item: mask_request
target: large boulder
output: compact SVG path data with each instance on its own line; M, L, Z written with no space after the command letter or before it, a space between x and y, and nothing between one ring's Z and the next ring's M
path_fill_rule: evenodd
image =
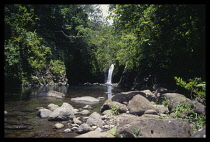
M121 127L117 127L118 136L129 137L171 137L189 137L191 136L193 131L190 126L189 123L181 119L140 119L142 120L131 122L133 123L125 124L125 125Z
M150 101L155 101L155 95L149 90L143 90L141 91L134 91L122 92L119 94L117 94L111 97L110 100L113 101L118 102L122 104L127 104L134 96L138 94L143 96L149 100Z
M75 112L74 108L69 104L64 102L61 107L58 108L53 111L50 115L48 120L53 121L63 121L71 119L69 118L74 118L75 116L74 117Z
M187 98L183 95L178 93L163 93L165 94L160 94L160 95L158 99L158 103L161 104L163 103L163 101L167 100L169 101L168 106L169 111L171 111L171 110L176 108L179 104L179 103L183 102L181 103L189 103L193 108L193 104L191 100Z
M52 111L47 109L39 109L38 114L41 118L47 118L51 115Z
M128 105L128 109L130 114L133 114L140 115L144 114L145 111L149 109L153 109L153 105L144 97L141 95L136 95L129 101Z
M81 97L71 98L71 101L78 102L76 103L88 104L92 104L99 103L99 99L89 96L85 96Z
M111 101L113 100L109 99L106 101L105 102L100 109L100 111L101 113L106 110L111 109L113 107L118 107L119 109L119 113L124 113L128 110L127 109L126 105L120 103L116 101Z
M158 102L161 103L166 100L168 100L169 101L168 106L169 111L171 111L171 110L176 108L180 103L188 103L191 107L192 109L193 107L193 111L200 114L206 114L206 106L201 103L200 103L197 101L191 101L191 100L187 98L183 95L176 93L164 93L163 95L162 93L158 99Z
M44 91L39 93L35 96L40 97L49 97L62 98L66 95L60 92L54 91Z
M122 92L119 94L115 94L117 95L112 96L111 100L114 101L121 103L122 103L122 104L127 102L128 103L135 95L139 94L143 96L149 100L151 101L154 100L154 96L152 92L149 90L143 90L141 91L134 91Z
M168 106L169 111L171 111L171 110L176 108L180 103L186 103L190 104L191 107L193 107L193 105L190 99L189 99L185 97L176 97L178 98L174 98L170 99Z
M91 126L95 126L102 127L103 125L103 120L101 119L101 115L99 113L95 112L93 112L88 118L86 122L87 124Z

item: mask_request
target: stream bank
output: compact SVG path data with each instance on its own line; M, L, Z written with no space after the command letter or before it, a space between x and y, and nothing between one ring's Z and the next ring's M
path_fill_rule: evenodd
M4 116L5 124L5 133L4 137L7 138L13 137L17 138L22 137L38 137L36 138L43 137L73 137L79 134L75 133L71 133L67 134L60 130L55 129L54 123L49 121L46 119L42 119L37 115L39 106L45 108L51 103L61 106L63 102L67 102L71 104L75 108L83 108L86 104L77 103L71 100L71 98L86 96L91 96L96 98L101 97L107 98L108 89L107 86L91 85L69 86L51 86L31 87L11 88L5 89L4 105L4 109L6 112ZM64 98L60 99L52 97L36 97L36 93L37 94L44 91L49 91L52 90L57 91L65 94ZM100 108L103 104L105 100L103 100L98 103L91 105L91 113L96 111L96 112L100 113ZM111 90L112 95L123 91L120 87L114 87Z
M178 102L184 102L193 103L194 101L186 98L182 95L174 92L151 92L150 90L134 91L126 91L122 92L122 90L114 91L115 93L109 98L107 98L106 90L103 90L103 95L97 91L98 95L94 95L92 86L90 90L87 89L82 91L79 87L80 93L71 96L67 95L62 99L58 99L51 97L46 98L42 97L38 98L32 98L35 99L32 103L19 101L19 105L12 103L6 103L5 124L5 137L67 137L140 137L195 137L199 135L192 130L192 122L188 122L184 120L175 118L171 110L177 107ZM72 106L74 109L74 116L64 120L59 120L49 121L48 117L44 119L40 118L40 109L49 109L50 104L53 106L58 106L58 108L64 106ZM72 101L78 96L83 97L88 95L92 91L92 97L100 100L95 104L89 105ZM192 111L202 114L205 114L205 106L198 102L194 102L197 104ZM198 137L205 137L205 128L197 132L203 132ZM169 100L168 107L162 105L166 98ZM35 100L43 102L42 105L35 103ZM157 124L162 126L160 127L156 127ZM14 106L8 109L8 106ZM30 106L25 107L25 106L30 104ZM18 105L24 106L22 108Z

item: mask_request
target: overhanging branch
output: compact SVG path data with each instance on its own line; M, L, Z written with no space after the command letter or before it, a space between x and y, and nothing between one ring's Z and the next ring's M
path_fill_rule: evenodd
M62 30L58 31L55 32L62 32L65 37L70 38L80 38L85 36L72 36L74 35L70 36L66 35Z

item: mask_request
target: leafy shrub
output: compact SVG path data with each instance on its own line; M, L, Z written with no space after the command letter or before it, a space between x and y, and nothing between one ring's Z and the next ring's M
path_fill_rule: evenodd
M115 104L115 105L111 107L111 110L112 114L117 115L119 114L119 111L120 107L119 106Z
M171 109L173 110L171 111L175 113L175 117L178 117L180 115L178 114L185 113L191 113L192 111L192 109L189 103L186 103L180 102L176 108L175 109Z
M202 128L206 125L206 119L205 115L200 114L193 112L193 106L192 106L188 103L186 103L180 102L178 106L174 109L172 109L172 112L176 113L175 114L175 118L179 118L183 119L191 123L191 125L194 131L197 131ZM186 113L187 115L183 118L181 118L179 115L182 113Z
M168 107L169 102L169 98L168 100L165 96L164 98L166 99L161 103L166 107Z
M206 95L206 82L202 82L201 79L202 78L189 79L189 82L188 83L181 78L179 77L174 77L175 81L176 79L176 84L184 88L190 92L190 96L192 100L193 97L199 97L203 99L205 99Z
M59 60L51 60L50 63L50 69L52 73L57 75L64 74L66 70L65 66L63 61Z

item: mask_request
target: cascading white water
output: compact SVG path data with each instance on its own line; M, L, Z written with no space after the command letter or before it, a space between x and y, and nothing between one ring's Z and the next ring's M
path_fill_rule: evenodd
M109 67L108 78L106 84L112 84L112 75L114 68L114 64L113 64Z

